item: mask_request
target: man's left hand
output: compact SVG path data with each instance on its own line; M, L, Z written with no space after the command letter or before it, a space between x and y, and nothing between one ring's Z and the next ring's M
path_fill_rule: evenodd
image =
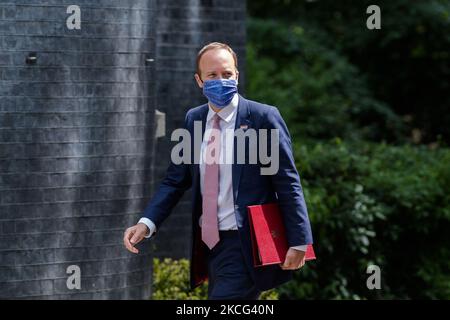
M300 250L297 250L293 248L289 248L284 262L284 263L279 266L284 270L293 270L300 269L305 263L305 252Z

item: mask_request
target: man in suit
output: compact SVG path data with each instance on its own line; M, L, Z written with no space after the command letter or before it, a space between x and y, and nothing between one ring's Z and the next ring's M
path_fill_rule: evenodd
M306 245L313 242L310 224L299 176L295 166L289 131L277 108L246 99L237 92L238 71L236 54L227 44L213 42L202 48L197 55L197 73L193 76L209 102L191 109L187 112L183 128L195 138L188 143L190 147L180 153L192 161L178 162L172 158L165 177L144 211L144 215L137 224L127 229L124 235L124 243L129 252L138 253L135 245L144 239L153 236L187 189L192 188L192 234L190 284L192 289L208 279L208 299L258 299L261 292L275 287L291 279L293 271L302 267L305 262ZM254 268L247 206L277 202L284 221L289 248L283 264ZM277 148L268 152L272 155L276 153L279 168L272 175L261 174L261 169L267 167L267 163L249 161L257 148L250 146L250 139L239 140L233 135L235 131L260 130L260 129L275 130L279 133ZM239 147L244 147L244 163L236 161ZM195 143L196 127L201 124L201 143ZM231 154L233 162L223 161Z

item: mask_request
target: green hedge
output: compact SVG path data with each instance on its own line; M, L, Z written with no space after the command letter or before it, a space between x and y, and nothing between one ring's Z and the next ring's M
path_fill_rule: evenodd
M266 95L268 100L275 93L275 102L286 106L293 105L305 111L297 115L302 124L301 130L317 136L339 131L351 134L346 129L355 124L372 140L399 141L410 136L412 129L420 133L414 140L424 143L439 141L450 142L450 114L447 109L450 104L449 86L450 40L448 33L450 22L450 2L446 0L413 1L407 0L378 0L375 4L381 8L381 30L368 30L365 25L367 17L366 9L375 3L370 0L348 1L313 1L262 0L248 2L248 45L255 50L257 59L267 60L272 69L253 67L255 61L250 61L246 82L256 95ZM352 124L338 121L345 118L345 111L351 112ZM319 120L315 129L312 125L312 118ZM404 121L400 122L397 115L404 116ZM262 82L254 82L260 75ZM335 136L345 137L341 133Z
M385 144L345 143L338 139L327 142L302 144L293 137L295 155L303 186L313 229L317 259L295 273L294 281L264 293L261 299L352 299L431 298L450 299L450 201L450 150L441 148L433 150L425 147L391 146ZM190 292L188 286L188 260L154 259L154 278L153 299L207 299L207 284L203 285ZM381 270L381 290L369 290L366 285L367 278L366 267L372 264L378 265Z
M301 25L291 25L279 21L248 18L248 27L249 41L247 45L247 73L249 77L246 83L246 94L251 99L277 106L286 120L292 135L312 139L327 139L338 137L348 140L356 140L365 139L375 141L383 140L401 142L405 140L405 122L390 109L388 105L377 99L372 93L365 77L355 65L351 64L345 56L331 44L328 35L319 29Z
M338 139L309 145L303 145L294 139L294 149L304 189L312 224L318 259L302 272L297 272L295 281L279 288L280 299L318 299L429 298L450 299L450 153L449 149L431 149L424 147L378 145L365 143L345 144ZM369 290L366 286L366 267L371 264L377 264L381 269L382 290Z
M207 281L192 291L189 290L189 261L186 259L182 259L176 260L168 258L161 260L154 257L153 264L154 269L153 274L153 294L152 299L157 300L202 300L207 299ZM269 290L262 293L259 300L274 300L278 299L278 293L273 290Z

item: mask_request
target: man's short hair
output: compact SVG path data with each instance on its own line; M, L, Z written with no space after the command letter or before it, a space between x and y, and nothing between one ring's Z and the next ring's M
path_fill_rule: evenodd
M233 51L231 47L226 44L218 42L213 42L206 45L198 52L196 61L197 69L197 73L200 77L200 70L199 63L202 56L205 52L210 50L217 49L224 49L231 53L233 57L235 63L235 67L237 71L238 63L237 56L235 52Z

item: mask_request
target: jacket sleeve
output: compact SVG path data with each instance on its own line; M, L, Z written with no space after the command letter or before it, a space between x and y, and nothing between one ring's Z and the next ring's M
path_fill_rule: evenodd
M178 164L173 163L172 159L171 159L165 176L158 188L144 210L144 217L150 219L155 225L158 230L163 221L171 214L172 210L179 201L187 189L188 190L192 184L192 179L189 164L184 163ZM187 129L189 116L189 112L185 118L184 129ZM180 151L181 157L183 151Z
M295 165L292 147L291 138L287 126L277 108L271 107L268 113L265 128L269 129L278 129L279 143L278 148L274 144L274 150L271 150L271 135L268 131L269 142L268 147L271 159L278 150L279 162L279 167L275 174L269 176L277 194L279 207L283 217L286 230L289 247L304 245L313 243L312 233L306 205L299 175Z

